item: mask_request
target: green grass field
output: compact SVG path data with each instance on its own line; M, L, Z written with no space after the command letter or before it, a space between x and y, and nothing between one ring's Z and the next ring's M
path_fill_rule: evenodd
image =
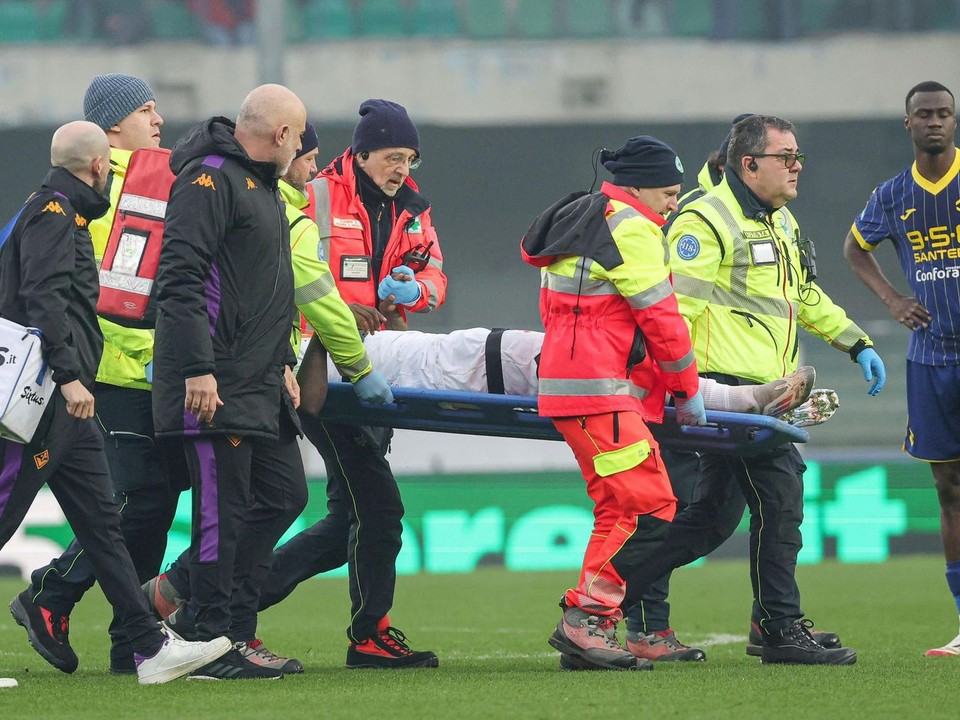
M302 659L307 672L275 682L202 683L182 681L142 689L132 677L111 677L107 671L109 609L98 591L90 593L72 616L71 638L82 662L76 674L64 675L46 664L29 646L24 632L5 611L0 618L0 676L16 677L20 687L0 690L0 716L4 719L131 718L144 719L253 718L597 718L632 717L671 718L956 718L959 714L956 687L960 658L924 658L923 650L949 641L957 630L957 614L946 589L940 557L903 557L882 565L843 565L832 563L799 568L804 610L825 629L841 632L844 643L860 651L857 665L837 668L765 666L744 654L750 594L745 561L714 562L676 573L673 585L673 625L687 643L702 643L708 654L707 664L658 665L653 673L559 672L557 654L545 643L561 612L555 604L575 573L512 573L494 568L467 575L422 575L400 578L393 618L418 648L434 649L441 658L440 669L397 672L351 671L343 669L348 603L345 580L308 581L283 604L261 614L260 633L270 648ZM4 604L23 587L19 580L0 579L0 598Z

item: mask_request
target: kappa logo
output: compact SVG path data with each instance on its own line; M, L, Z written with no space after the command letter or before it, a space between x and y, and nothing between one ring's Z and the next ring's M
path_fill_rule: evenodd
M78 214L75 217L75 224L79 227L87 227L88 221L84 218Z
M49 462L50 457L48 448L38 453L33 456L33 457L37 471L41 469Z
M201 173L199 177L194 180L191 184L196 184L203 187L211 189L215 191L216 189L214 182L211 176L205 173Z
M257 185L255 183L251 178L247 177L246 180L247 188L248 190L257 189Z
M910 216L916 212L916 208L908 208L904 214L900 215L900 219L903 221L907 220ZM957 202L960 203L960 201Z
M227 435L227 439L233 447L237 448L242 442L243 438L239 436Z
M65 216L66 214L62 207L58 201L51 201L44 207L42 212L53 212L58 213Z

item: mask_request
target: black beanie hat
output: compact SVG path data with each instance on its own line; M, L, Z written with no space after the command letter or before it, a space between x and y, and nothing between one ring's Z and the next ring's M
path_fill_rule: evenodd
M300 150L296 155L295 158L299 158L318 147L318 137L314 126L307 121L305 125L305 130L301 138L301 142L302 146Z
M419 154L420 137L418 132L403 106L387 100L379 99L368 99L361 104L359 111L361 118L355 129L351 149L354 154L389 147L410 148Z
M718 154L725 157L727 153L732 134L732 127L737 125L741 121L753 116L753 113L744 113L735 117L731 124L731 131L727 134L718 151Z
M600 155L600 160L606 169L612 173L615 185L643 188L658 188L681 184L683 180L683 166L678 156L668 145L650 136L644 135L631 138L615 151L604 150Z

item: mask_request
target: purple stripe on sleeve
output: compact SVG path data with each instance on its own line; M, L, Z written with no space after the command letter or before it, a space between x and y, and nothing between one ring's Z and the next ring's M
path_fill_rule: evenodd
M15 482L19 474L22 462L23 450L24 445L7 440L0 440L4 448L4 458L2 468L0 472L0 517L4 513Z
M202 162L202 165L204 165L218 169L221 168L225 160L225 156L215 155L207 155Z
M209 331L212 338L215 334L215 331L221 305L221 288L219 274L219 270L215 262L211 267L205 285L205 292L209 322Z
M199 435L200 431L199 421L197 416L185 409L183 415L183 419L184 435L193 436Z
M219 555L219 521L217 464L212 442L208 440L194 440L193 444L199 461L200 509L200 539L199 562L217 562Z

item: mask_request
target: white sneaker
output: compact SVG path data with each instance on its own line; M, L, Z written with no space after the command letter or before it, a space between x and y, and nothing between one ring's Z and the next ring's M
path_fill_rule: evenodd
M959 635L945 646L928 650L925 652L925 656L931 657L940 656L955 656L960 655L960 635Z
M206 642L188 642L168 633L160 650L152 657L146 658L135 652L135 658L139 683L144 685L166 683L188 674L197 669L219 658L234 647L227 637L222 636Z

